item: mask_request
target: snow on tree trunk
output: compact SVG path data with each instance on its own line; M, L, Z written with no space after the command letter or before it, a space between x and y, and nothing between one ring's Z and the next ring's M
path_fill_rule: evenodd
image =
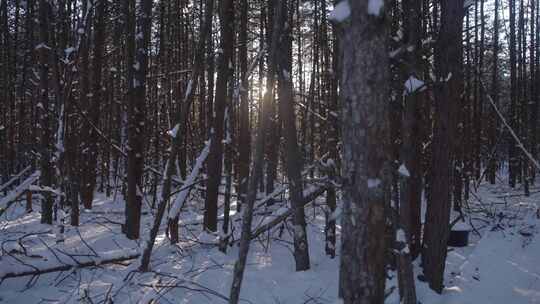
M128 167L127 176L128 182L126 212L126 225L125 223L126 236L131 239L138 239L140 232L141 207L143 194L144 144L146 105L145 107L146 89L146 75L148 59L148 47L150 40L151 26L152 4L152 0L142 0L138 8L137 19L137 24L135 36L135 44L136 48L135 59L128 68L132 77L130 83L130 91L128 95L130 97L127 102L129 126L128 131ZM127 33L132 36L135 33Z
M40 0L39 3L40 43L36 48L39 52L39 75L40 79L39 86L39 98L37 106L39 115L40 137L40 164L41 170L40 185L44 187L49 187L52 185L53 171L51 160L51 145L52 141L50 128L49 89L49 81L48 77L49 71L49 56L50 48L48 47L49 39L49 29L50 5L48 1ZM41 223L52 224L53 220L53 200L51 194L47 192L43 194L41 206L42 210Z
M403 135L402 155L404 163L403 168L409 173L404 180L402 190L400 208L401 222L405 229L408 239L413 259L419 255L421 239L421 204L422 186L421 157L422 153L421 140L421 107L423 106L424 94L418 90L406 93L404 99L405 105L403 119ZM408 73L409 79L422 76L421 55L422 50L421 37L421 25L418 21L421 16L421 3L414 0L405 0L402 5L406 11L405 30L406 43L405 47L414 48L412 52L407 52Z
M344 181L343 190L342 240L340 275L340 284L341 294L345 304L383 303L384 297L386 253L385 234L385 207L387 198L386 175L388 138L388 70L387 38L384 17L384 6L379 8L377 15L370 15L368 11L369 0L349 1L351 9L350 17L345 21L342 35L340 39L343 52L342 75L342 101L343 174Z
M150 270L150 261L151 255L156 238L160 228L162 219L165 213L166 207L171 195L171 183L172 177L176 169L171 164L176 158L178 145L174 145L171 154L171 156L167 162L164 174L164 184L153 225L145 241L145 245L141 256L139 268L142 271L146 271ZM191 189L196 184L195 180L199 173L209 153L210 142L209 141L201 152L192 171L183 185L172 206L168 217L169 225L172 220L176 221L183 205L188 196Z

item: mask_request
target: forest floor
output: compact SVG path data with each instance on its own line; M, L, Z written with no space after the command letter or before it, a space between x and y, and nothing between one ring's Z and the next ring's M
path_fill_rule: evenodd
M0 278L7 274L44 269L57 266L96 262L97 267L87 267L32 276L4 279L0 286L0 303L106 303L147 303L153 299L160 303L226 303L231 282L233 266L238 256L237 246L229 247L226 254L221 253L215 244L216 236L202 233L200 199L195 195L180 216L180 244L170 245L162 227L152 259L152 273L136 273L138 263L135 259L104 265L99 264L115 257L127 257L138 253L141 243L127 240L121 232L124 202L119 196L115 199L97 193L92 211L82 211L80 229L66 225L63 242L58 242L57 231L50 226L40 224L39 212L25 213L23 203L14 204L0 219ZM540 220L537 216L537 206L540 202L540 185L531 187L531 197L524 197L521 189L511 190L502 182L497 185L482 184L471 197L466 217L474 229L471 234L469 246L462 248L449 248L445 279L446 287L442 295L434 294L422 281L417 281L417 292L420 303L467 304L540 303ZM311 262L311 270L303 272L295 272L292 251L292 224L281 225L252 242L242 289L241 298L243 303L337 303L339 256L333 259L326 256L324 249L324 202L322 199L306 208ZM274 206L257 210L254 226L259 225L278 213L281 207L278 201ZM387 284L388 295L386 303L399 303L394 272L390 272ZM147 234L152 220L150 209L146 207L141 230L144 238ZM39 203L35 199L34 210L40 210ZM420 274L420 268L416 264L416 272ZM235 233L239 234L239 223Z

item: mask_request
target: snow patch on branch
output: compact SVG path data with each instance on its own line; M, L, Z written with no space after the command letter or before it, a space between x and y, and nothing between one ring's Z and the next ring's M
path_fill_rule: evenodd
M329 13L328 18L329 20L337 22L342 22L349 18L351 13L351 9L348 0L343 0L335 6L333 10Z
M405 233L403 229L402 230L401 228L396 231L396 242L402 244L404 244L404 247L399 250L398 253L402 255L405 254L409 254L410 252L409 246L408 246Z
M368 5L368 14L370 15L379 16L381 11L384 6L384 0L369 0Z
M184 184L181 189L180 193L176 196L171 209L168 215L168 219L173 219L178 216L185 201L190 192L190 190L195 183L195 180L199 174L202 168L204 162L208 156L210 150L210 146L211 140L208 140L204 148L198 157L195 165L192 170L190 174L186 179Z
M375 188L380 186L382 182L381 181L380 179L368 179L367 184L369 189L370 188Z
M20 196L33 184L40 178L41 172L42 171L36 171L29 177L13 190L0 200L0 207L2 207L6 206L9 202L14 200L18 198Z
M36 45L35 50L39 50L43 48L44 49L49 50L52 48L48 46L44 43L39 43L41 44Z
M405 164L402 164L399 168L398 170L399 174L406 177L410 177L410 173L408 169Z
M188 83L186 91L184 97L184 102L186 102L187 101L189 96L191 93L193 84L193 80L191 78Z
M64 50L65 56L67 58L69 58L71 54L72 53L76 51L77 50L73 47L69 47Z
M396 232L396 241L399 242L404 242L402 243L406 242L406 238L404 230L400 228Z
M463 7L466 9L474 4L475 0L466 0L464 3Z
M404 87L405 85L405 94L409 94L414 93L414 92L423 90L424 86L424 82L411 75L405 82Z
M170 130L166 133L169 135L174 138L176 138L177 134L179 130L180 125L178 124L176 124L173 129Z

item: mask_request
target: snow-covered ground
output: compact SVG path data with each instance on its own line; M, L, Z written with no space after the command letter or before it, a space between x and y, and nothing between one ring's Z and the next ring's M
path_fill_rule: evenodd
M238 254L236 246L229 247L225 255L207 241L209 236L201 233L200 204L192 199L181 215L181 243L170 246L162 228L152 260L152 273L136 273L137 259L117 263L44 274L38 277L29 276L4 280L0 286L0 303L110 303L149 303L152 299L160 303L226 303L231 283L233 266ZM539 188L532 187L530 197L521 196L522 190L510 190L504 185L484 185L471 197L469 218L475 230L471 234L471 245L464 248L451 248L447 262L446 288L442 295L434 294L424 282L417 281L417 292L420 303L464 304L540 303L540 245L537 206L540 196ZM58 243L54 228L39 223L39 213L24 214L22 202L12 207L0 219L0 242L2 249L0 260L0 277L7 273L61 265L93 261L98 263L109 258L138 253L140 244L126 239L122 233L120 224L123 220L123 202L97 194L92 211L82 212L80 229L66 226L63 242ZM252 243L241 294L242 303L337 303L339 256L332 260L324 253L324 225L323 200L306 209L310 250L311 270L304 272L295 272L292 251L292 224L279 226ZM390 272L386 290L392 290L385 303L399 303L394 274ZM146 234L151 223L152 213L146 208L142 232ZM259 210L254 226L265 222L265 212ZM279 215L279 204L271 208ZM34 210L39 210L39 204L35 201ZM417 275L420 268L416 265Z
M471 215L473 226L477 229L481 236L473 232L474 242L469 247L453 250L449 253L446 272L446 288L442 295L435 294L429 290L425 284L417 284L422 303L465 304L491 303L496 304L510 303L515 304L540 303L540 239L538 235L540 221L537 212L540 201L540 193L532 193L530 197L523 196L523 190L510 191L506 186L493 186L484 184L480 188L471 206L475 211ZM531 192L538 192L539 188L533 188ZM486 210L491 214L483 214Z

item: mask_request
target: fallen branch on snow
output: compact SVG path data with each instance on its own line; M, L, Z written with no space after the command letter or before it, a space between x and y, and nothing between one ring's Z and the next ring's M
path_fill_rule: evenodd
M273 228L278 224L283 221L291 215L292 215L294 211L292 207L286 210L288 211L283 212L265 224L254 230L251 234L251 239L253 240L266 231ZM326 187L319 187L305 194L301 203L302 207L304 207L313 201L329 189Z
M19 173L11 178L11 179L4 184L0 186L0 192L4 191L6 189L10 186L21 177L28 171L31 169L31 166L28 166Z
M25 180L18 186L7 195L0 200L0 216L21 196L27 191L29 191L29 189L34 183L38 181L41 173L40 171L36 171Z
M39 268L34 266L36 269L22 271L4 272L6 273L0 272L0 283L4 280L9 278L13 278L27 276L31 275L34 276L38 276L43 274L61 271L68 271L74 268L79 268L97 266L105 264L109 264L133 259L138 258L140 254L137 252L133 252L124 255L120 255L106 258L102 259L96 258L87 261L70 264L59 265L43 268Z

